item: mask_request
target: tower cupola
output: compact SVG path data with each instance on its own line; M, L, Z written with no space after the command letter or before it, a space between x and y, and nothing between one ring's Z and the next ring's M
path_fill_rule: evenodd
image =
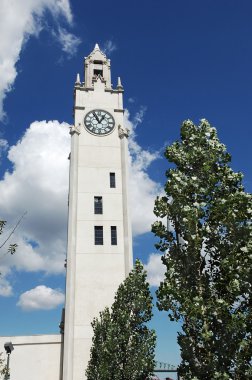
M105 87L108 89L111 89L111 79L110 64L110 60L106 56L100 49L98 44L96 44L93 50L88 57L85 57L85 71L84 75L85 79L85 88L91 88L94 86L94 82L96 82L99 80L105 83Z

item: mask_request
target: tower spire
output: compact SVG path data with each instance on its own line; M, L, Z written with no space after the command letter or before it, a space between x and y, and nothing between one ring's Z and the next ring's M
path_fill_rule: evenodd
M80 85L80 74L78 73L76 77L76 80L75 85Z
M90 88L94 87L94 84L98 79L102 81L107 89L111 89L111 79L110 64L110 60L106 56L100 49L98 43L96 43L93 51L89 55L89 56L85 58L85 73L84 71L85 78L84 82L86 88Z
M124 89L123 88L121 81L121 79L122 78L118 77L117 89L120 90Z

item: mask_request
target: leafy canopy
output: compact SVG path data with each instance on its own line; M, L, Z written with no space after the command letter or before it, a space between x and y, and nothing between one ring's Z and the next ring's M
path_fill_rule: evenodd
M166 149L165 156L174 165L166 173L165 196L156 198L154 211L156 216L160 218L152 227L154 234L160 238L157 248L164 253L162 259L166 269L165 280L161 283L157 292L159 309L168 311L169 319L182 321L182 332L177 336L181 350L182 360L179 373L189 380L238 379L252 379L251 361L252 355L252 317L251 313L252 297L252 196L244 191L241 173L235 173L229 165L231 158L223 144L219 140L215 129L206 120L202 120L198 126L189 121L184 122L181 129L181 138Z
M87 380L145 380L151 375L154 369L154 353L156 337L154 331L149 329L146 325L152 316L152 297L149 290L149 286L146 280L146 274L140 261L137 260L134 268L126 279L119 287L115 296L115 300L112 306L111 311L107 308L100 313L100 317L93 320L92 325L94 333L89 364L86 372Z

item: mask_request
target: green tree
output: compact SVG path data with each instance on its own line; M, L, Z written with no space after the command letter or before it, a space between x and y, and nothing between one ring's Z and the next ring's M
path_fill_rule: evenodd
M252 226L251 222L252 212L252 196L244 191L242 184L242 174L234 172L229 165L231 158L225 147L219 140L215 129L205 120L201 120L200 125L196 126L190 121L184 122L181 129L181 138L166 149L165 156L174 165L166 173L165 195L156 199L154 212L157 217L162 218L153 224L152 230L160 239L156 247L164 253L162 260L166 268L165 280L161 283L157 293L159 309L168 311L169 319L182 321L182 331L178 336L182 359L179 369L181 375L187 380L240 379L252 379L251 359L252 355ZM167 224L162 221L167 217Z
M95 379L97 380L110 379L111 367L111 355L107 347L108 346L108 342L112 341L112 337L111 332L112 332L111 325L112 324L110 312L106 307L104 311L100 312L100 318L94 318L92 323L93 333L92 343L90 358L86 373L87 379Z
M155 363L154 360L154 354L156 338L154 331L149 329L146 324L149 322L152 316L152 297L149 290L149 286L146 280L146 274L140 261L137 260L134 268L124 282L119 286L110 312L108 308L100 313L100 318L95 318L92 324L94 332L90 358L86 373L87 380L146 380L153 372Z

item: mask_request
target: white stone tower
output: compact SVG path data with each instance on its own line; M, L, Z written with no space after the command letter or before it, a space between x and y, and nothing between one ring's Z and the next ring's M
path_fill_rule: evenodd
M132 241L128 202L128 179L127 168L128 162L127 131L123 126L123 88L119 77L117 86L114 90L111 83L110 62L96 44L94 49L85 60L85 82L81 84L79 74L75 83L74 124L71 131L70 179L69 200L66 299L63 365L63 380L80 380L85 379L85 371L89 358L92 335L91 321L107 306L111 306L118 286L126 277L132 266Z

